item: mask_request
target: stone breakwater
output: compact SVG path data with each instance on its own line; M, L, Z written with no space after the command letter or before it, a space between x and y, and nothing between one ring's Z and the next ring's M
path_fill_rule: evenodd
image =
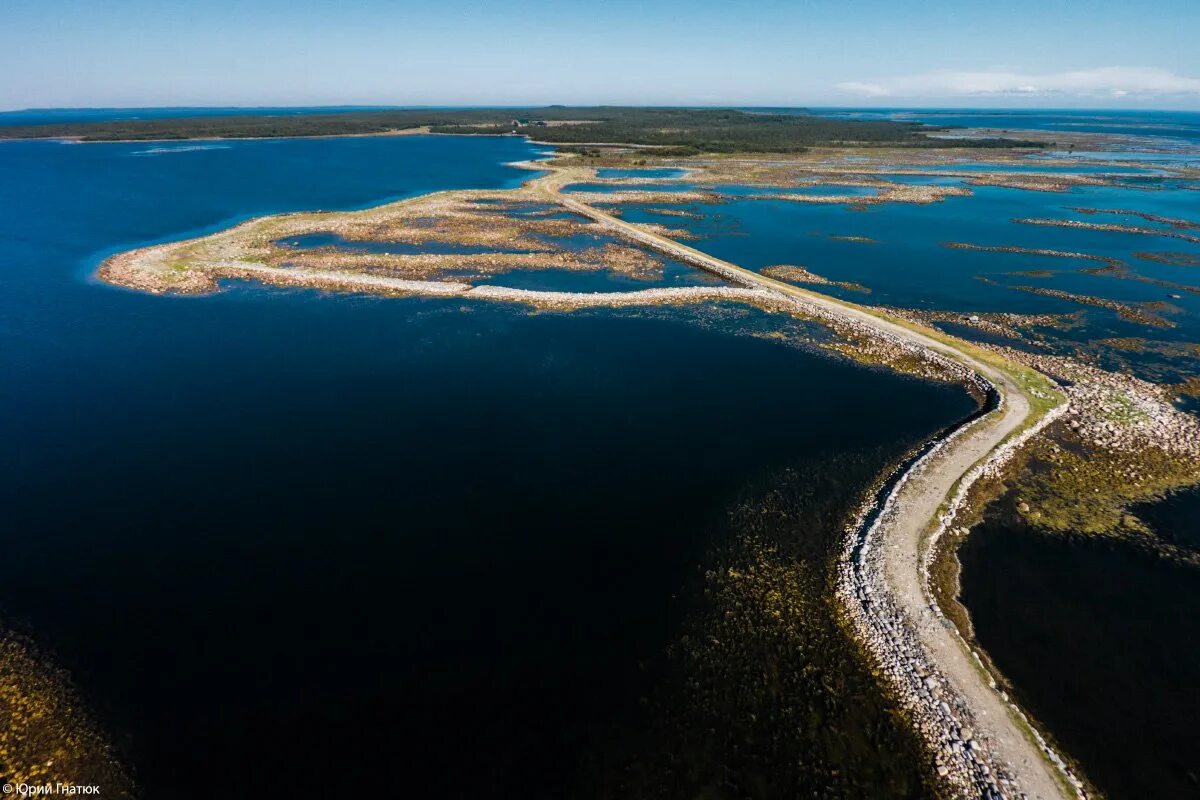
M860 284L846 281L835 281L810 271L803 266L782 264L765 267L760 270L762 274L774 279L800 284L839 286L851 290L863 292L870 290Z
M836 596L858 639L880 676L931 753L937 773L958 797L1003 797L1001 786L1008 788L1006 774L996 766L972 733L970 711L960 697L944 695L945 681L917 639L908 620L892 598L884 577L885 549L880 542L882 526L895 513L898 492L922 466L953 439L959 437L979 423L979 417L961 427L940 442L932 443L909 469L901 471L881 503L876 499L865 503L847 529L846 542L837 569Z
M1112 267L1120 267L1124 264L1119 259L1074 251L1063 251L1050 249L1032 248L1017 246L991 246L979 245L971 243L950 241L944 242L943 246L954 249L988 252L997 252L1071 259L1088 260L1106 264Z
M1021 449L1050 425L1071 411L1069 404L1063 404L1051 410L1022 432L1010 438L1000 447L992 451L988 459L978 464L964 475L946 509L939 517L937 525L930 534L921 565L921 579L928 597L936 597L930 582L930 571L940 540L952 527L957 516L966 506L972 488L981 478L998 476ZM1061 773L1066 781L1075 788L1078 797L1086 797L1083 784L1071 771L1065 761L1030 722L1019 706L1008 698L1007 694L999 690L993 678L989 677L989 684L996 690L1012 712L1021 719L1047 758ZM970 649L973 657L982 667L983 659L947 618L936 602L931 602L930 609L946 627L955 629L965 648Z
M1191 220L1164 216L1148 212L1131 209L1106 209L1087 207L1071 207L1070 210L1089 215L1112 215L1137 217L1147 221L1183 229L1200 229L1200 222Z
M226 277L253 279L273 285L344 291L355 291L407 296L454 298L520 303L548 309L563 310L603 307L611 308L730 301L758 305L771 305L775 299L770 293L762 290L723 286L701 287L670 287L618 292L565 292L529 290L498 286L474 286L464 283L437 281L418 281L357 273L342 273L316 270L282 269L234 262L227 265Z
M901 468L881 502L878 498L866 502L847 529L846 543L837 568L837 597L864 648L933 755L934 769L958 797L994 799L1025 796L1014 781L1010 766L1001 761L975 732L977 724L969 704L953 690L915 634L913 624L892 597L885 575L886 530L899 512L900 491L931 468L947 448L987 421L1004 407L1004 398L990 382L973 372L963 378L996 399L995 408L964 423L945 436L928 444L906 468ZM922 582L928 585L928 559L938 538L950 525L965 502L970 487L983 475L996 473L1027 441L1067 410L1062 405L994 451L960 479L956 492L929 538L922 566ZM1001 693L1000 697L1024 723L1040 749L1081 799L1086 797L1080 781L1070 773L1063 760L1031 726L1017 706ZM933 601L929 607L946 628L954 628ZM981 671L983 662L972 651Z
M1118 316L1130 322L1157 328L1170 328L1177 327L1175 323L1146 309L1144 305L1140 306L1121 302L1102 297L1072 293L1061 290L1044 287L1021 285L1013 285L1011 289L1031 294L1055 298L1093 307L1106 309L1116 312Z
M1200 237L1175 230L1170 230L1162 228L1151 228L1111 223L1096 223L1065 219L1031 218L1013 218L1013 223L1096 231L1171 238L1178 239L1194 243L1200 243Z
M896 558L882 542L887 528L902 515L898 498L902 489L935 469L943 453L1004 409L1004 394L991 382L970 367L880 323L866 321L846 308L790 293L777 299L794 307L794 312L826 323L841 335L851 332L921 359L980 393L997 399L997 408L966 423L929 446L909 467L900 473L872 519L876 504L867 504L848 531L846 549L838 566L837 597L860 641L932 755L934 771L956 797L996 799L1025 796L1024 780L1035 781L1027 764L1019 784L1015 770L993 751L987 733L975 734L976 727L995 732L1000 720L977 721L970 699L955 690L920 639L916 626L893 596L885 571L889 557ZM634 232L631 226L564 198L563 204L605 226L621 229L655 248L740 285L760 285L770 280L677 244ZM949 526L969 487L988 470L996 470L1047 423L1039 421L987 454L987 460L963 474L957 486L959 492L937 524ZM1067 784L1080 799L1086 796L1079 781L1006 696L998 698L1021 719L1017 735L1027 734L1039 752L1058 772L1061 785L1042 786L1036 797L1063 796ZM950 628L954 627L932 603L939 618ZM1050 422L1063 412L1061 407L1050 415ZM987 685L995 692L995 682L988 676Z

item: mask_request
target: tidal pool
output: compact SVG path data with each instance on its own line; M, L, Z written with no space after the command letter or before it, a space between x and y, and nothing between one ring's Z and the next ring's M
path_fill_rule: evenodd
M657 183L649 184L627 183L579 183L570 185L564 189L564 193L587 192L610 193L633 192L688 192L697 191L697 187L693 185L684 183Z
M392 254L415 255L425 253L443 255L467 255L496 252L496 247L488 246L463 244L455 242L429 241L419 243L360 240L348 240L339 235L331 233L315 233L299 236L295 236L280 240L278 244L302 250L330 247L355 252L387 255Z
M575 269L563 267L524 267L507 269L494 275L482 275L468 268L459 269L452 265L428 277L435 280L461 280L477 285L491 285L539 291L574 292L612 292L664 287L720 285L726 283L721 278L667 257L654 256L662 268L655 274L634 276L610 269ZM518 245L509 248L434 241L416 243L349 240L335 234L317 233L283 239L280 244L302 250L330 247L345 251L389 255L413 255L425 253L441 255L471 255L504 252L530 252L529 248ZM627 242L603 232L564 236L531 235L529 239L566 253L578 253L612 245L628 246Z
M604 179L656 178L671 179L681 178L687 174L687 170L667 168L627 169L613 168L598 168L597 177Z

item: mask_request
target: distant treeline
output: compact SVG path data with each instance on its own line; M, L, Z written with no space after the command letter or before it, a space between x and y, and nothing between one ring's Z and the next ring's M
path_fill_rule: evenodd
M599 143L620 143L668 147L680 154L695 152L798 152L815 145L950 147L1039 147L1043 143L1002 139L985 140L932 138L926 134L938 130L908 122L851 120L809 115L758 113L718 109L550 106L541 108L369 111L310 115L198 117L0 127L0 139L25 138L76 138L88 141L327 136L376 134L429 126L431 132L453 134L527 134L541 141L577 146Z

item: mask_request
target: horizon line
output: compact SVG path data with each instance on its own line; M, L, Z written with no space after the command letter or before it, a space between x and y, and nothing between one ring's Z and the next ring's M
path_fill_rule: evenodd
M109 105L87 106L36 106L0 109L0 114L30 113L35 112L173 110L300 110L304 109L423 110L526 109L560 107L565 108L594 108L767 109L938 111L1033 112L1067 111L1072 112L1121 112L1154 111L1168 113L1200 113L1200 108L1145 106L1106 107L1102 106L1017 106L860 104L846 105L808 104L684 103L578 103L425 104L348 103L275 104L249 104Z

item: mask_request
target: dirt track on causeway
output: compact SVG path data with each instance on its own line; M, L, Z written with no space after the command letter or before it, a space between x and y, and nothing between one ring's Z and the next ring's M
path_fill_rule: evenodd
M897 640L918 643L929 663L911 668L923 691L913 691L917 702L929 702L945 730L920 730L935 752L943 747L967 763L956 782L953 762L945 777L964 796L1020 796L1045 800L1075 796L1057 767L1050 762L1024 721L992 685L957 632L938 611L926 587L924 568L931 527L958 483L979 463L1000 452L1006 440L1029 422L1032 410L1031 397L1009 374L942 339L935 338L862 308L763 276L631 224L561 193L560 188L576 179L570 170L555 171L531 182L530 188L557 204L619 234L744 287L761 289L793 299L800 305L937 354L978 375L993 386L1002 399L998 408L949 439L898 484L890 497L891 513L881 516L873 534L880 556L876 573L868 576L888 597L874 600L895 613L904 630ZM912 653L899 653L907 671ZM850 608L851 616L864 611Z

